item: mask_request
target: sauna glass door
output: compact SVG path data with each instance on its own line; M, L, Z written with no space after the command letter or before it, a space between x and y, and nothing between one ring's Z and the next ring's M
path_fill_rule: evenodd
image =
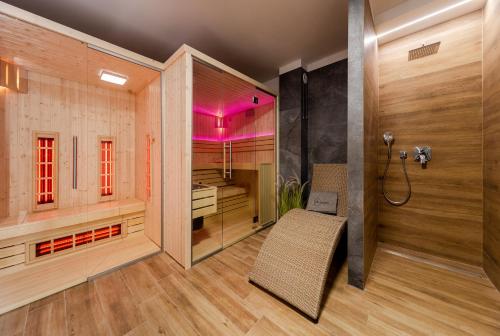
M226 184L223 188L225 197L221 201L223 209L222 215L223 219L223 240L224 246L230 245L253 233L258 223L257 202L256 142L255 131L255 114L252 91L255 87L229 74L224 77L225 99L227 103L226 110L226 132L225 143L230 149L229 156L226 151L226 161L230 163L230 170L226 178Z
M224 162L224 150L223 146L225 137L224 102L224 96L222 82L223 73L216 69L196 61L193 61L193 105L192 122L193 126L192 133L192 262L195 262L216 252L223 248L222 235L223 228L222 221L222 202L224 191L225 177L229 170L229 162ZM229 148L226 149L229 154Z
M274 158L275 98L238 77L206 64L194 60L193 67L193 106L192 165L192 261L194 262L212 254L254 233L263 225L271 223L275 220L275 165Z
M89 196L85 184L88 180L84 154L87 148L90 124L89 103L92 98L89 90L87 66L88 60L87 45L73 39L4 15L0 15L0 108L0 159L3 165L0 175L0 228L6 233L0 236L0 276L6 273L17 273L16 290L18 295L0 300L0 310L17 304L13 301L30 302L34 294L45 293L49 277L49 285L63 290L71 280L73 285L88 274L88 246L75 241L85 230L81 224L89 222ZM45 265L50 272L33 272L40 265ZM28 227L30 231L23 231L23 227Z

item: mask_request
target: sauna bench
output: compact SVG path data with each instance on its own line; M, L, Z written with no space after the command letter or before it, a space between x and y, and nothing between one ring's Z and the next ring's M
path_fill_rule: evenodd
M201 184L193 184L192 189L192 218L195 218L209 215L217 212L217 198L218 188L214 186L210 186Z
M4 313L84 282L93 277L131 262L160 252L160 248L140 231L123 239L119 239L86 250L81 253L68 254L29 265L22 265L14 271L4 274L0 273L0 314Z
M195 170L204 170L213 169L222 170L222 160L221 162L209 163L193 163L192 165L192 169ZM232 169L235 170L241 170L258 171L258 165L254 163L243 163L233 162L232 165Z
M139 212L145 212L145 202L135 199L126 199L128 200L111 201L80 207L50 210L31 213L24 216L14 217L10 217L0 220L0 241L24 236L37 234L46 231L103 220L119 216L124 216Z

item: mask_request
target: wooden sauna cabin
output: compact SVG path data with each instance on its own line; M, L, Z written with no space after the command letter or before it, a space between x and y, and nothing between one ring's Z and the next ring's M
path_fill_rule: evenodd
M98 274L160 251L162 246L162 132L161 64L38 17L35 24L28 22L34 17L21 12L0 15L0 161L2 165L0 172L0 314L84 281Z
M166 158L165 175L167 190L165 197L166 226L164 231L166 251L178 262L186 268L207 257L275 222L277 217L276 198L277 164L277 96L271 89L184 44L165 64L164 85L166 89L166 110L165 127L168 138L164 154Z

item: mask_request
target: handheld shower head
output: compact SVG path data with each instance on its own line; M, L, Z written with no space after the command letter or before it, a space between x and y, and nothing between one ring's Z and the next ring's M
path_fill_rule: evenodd
M384 143L390 147L394 141L394 138L392 132L387 131L386 133L385 131L383 135Z

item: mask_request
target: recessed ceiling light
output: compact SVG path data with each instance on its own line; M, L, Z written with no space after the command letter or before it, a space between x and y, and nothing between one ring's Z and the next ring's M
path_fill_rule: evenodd
M127 82L128 78L126 76L115 73L105 70L101 70L100 75L100 79L104 81L119 85L123 85Z
M380 38L413 25L423 21L451 10L458 7L466 4L472 1L473 0L464 0L452 5L451 5L435 12L429 14L421 17L417 19L404 24L395 28L382 33L377 35L377 38Z

